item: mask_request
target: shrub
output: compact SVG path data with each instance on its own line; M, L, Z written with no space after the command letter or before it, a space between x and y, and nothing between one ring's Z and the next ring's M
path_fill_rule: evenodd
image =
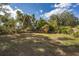
M73 33L73 31L71 27L69 26L63 26L65 27L61 26L59 29L59 33L69 34Z
M72 34L74 35L72 36L79 37L79 32L76 32Z
M29 29L31 28L25 28L27 29L17 29L17 33L24 33L32 31Z

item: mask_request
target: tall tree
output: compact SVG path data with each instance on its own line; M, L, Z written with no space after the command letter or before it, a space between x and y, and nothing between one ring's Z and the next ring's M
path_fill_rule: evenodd
M78 20L74 15L73 13L66 11L64 11L64 12L60 14L54 15L51 16L49 21L51 22L52 20L56 20L56 21L58 25L67 26L75 26L77 24L77 20Z
M47 24L46 20L45 20L42 18L41 17L39 21L38 19L37 25L37 29L40 30L43 26Z
M30 17L32 17L31 22L32 26L32 30L36 30L37 22L36 17L35 19L35 14L31 14L33 15Z
M23 28L31 27L31 18L33 18L29 15L25 14L23 17Z
M21 29L23 25L23 14L19 11L16 12L17 16L16 18L17 22L18 23L19 23Z

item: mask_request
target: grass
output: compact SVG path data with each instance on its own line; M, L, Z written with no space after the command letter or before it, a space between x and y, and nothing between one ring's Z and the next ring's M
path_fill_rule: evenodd
M34 35L41 35L46 36L51 39L60 38L62 38L62 40L60 40L60 44L65 45L66 46L79 44L79 38L77 38L71 35L65 34L51 34L39 33L34 33ZM64 41L64 39L65 39L65 40Z
M61 44L68 46L71 45L79 45L79 38L77 38L73 40L69 40L61 41Z
M47 36L49 38L53 38L64 37L73 38L75 37L65 34L52 34L40 33L32 33L35 35L40 35Z

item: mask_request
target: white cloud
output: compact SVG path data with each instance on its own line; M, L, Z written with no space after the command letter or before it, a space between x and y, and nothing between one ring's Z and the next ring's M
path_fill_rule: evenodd
M12 9L10 5L6 5L2 6L2 9L5 9L5 12L11 14L11 17L15 18L16 14L16 12Z
M49 17L53 14L59 14L69 9L67 8L70 8L71 4L65 3L67 4L61 3L63 4L56 4L54 5L55 9L51 10L51 11L44 14L43 17L49 18L47 17Z
M40 10L40 13L44 12L42 11L44 10Z
M68 8L73 4L65 3L61 3L59 4L55 4L54 7L59 8Z
M22 13L24 12L20 9L16 9L15 11L20 11Z
M60 14L66 10L67 9L63 9L63 10L59 8L52 10L49 12L44 14L45 17L49 17L53 14Z
M66 11L66 10L71 12L75 10L74 9L69 7L73 6L71 7L79 5L77 4L73 5L68 3L61 3L59 4L55 4L52 6L56 9L50 10L52 11L47 12L41 16L45 17L43 18L48 18L53 14L60 14L65 11Z
M5 11L5 12L10 14L12 16L10 17L16 18L17 14L16 16L16 12L17 10L21 12L22 13L24 12L22 10L18 8L14 10L10 5L5 5L1 7L6 10ZM5 13L1 11L0 14L0 15L4 15Z

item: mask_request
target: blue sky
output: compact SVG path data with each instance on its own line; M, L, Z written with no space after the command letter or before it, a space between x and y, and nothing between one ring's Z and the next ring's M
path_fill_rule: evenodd
M38 19L40 16L47 17L51 16L51 14L55 14L61 12L65 10L67 10L74 13L75 15L75 16L79 17L79 4L64 4L50 3L13 3L9 5L14 9L19 9L23 11L23 13L30 14L35 14L35 15Z

